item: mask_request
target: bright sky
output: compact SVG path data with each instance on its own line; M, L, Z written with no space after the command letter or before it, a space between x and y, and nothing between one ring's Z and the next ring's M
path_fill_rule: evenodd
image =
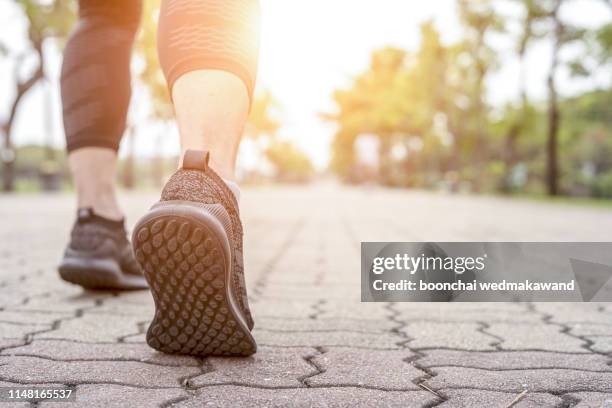
M335 127L320 120L319 113L333 111L332 94L336 88L348 86L351 78L367 68L371 51L389 45L415 50L419 42L419 25L429 19L433 19L445 42L453 42L461 37L461 28L457 20L454 0L419 1L393 0L261 0L263 14L261 55L258 87L269 89L280 103L281 136L295 141L321 168L328 162L329 146ZM53 124L53 132L45 132L44 109L45 87L39 86L24 100L19 113L15 139L18 144L41 143L49 136L57 145L63 145L58 85L59 69L61 59L55 46L50 43L46 50L49 61L48 73L51 78L49 99L53 102L49 121ZM489 100L498 104L516 97L517 69L510 45L500 40L497 45L508 51L499 53L502 59L501 70L489 80ZM137 150L140 155L146 156L160 150L170 155L178 151L175 130L141 125L137 132ZM573 0L562 12L567 20L591 27L596 27L612 18L609 9L599 0ZM548 63L548 47L543 44L532 48L529 57L529 91L533 97L543 99L545 95L545 76ZM0 37L8 40L17 49L23 46L24 25L13 3L0 2ZM609 75L579 81L569 79L566 73L560 73L559 82L562 94L569 94L598 85L610 83ZM12 67L4 60L0 60L0 117L6 113L7 98L2 97L10 91ZM135 89L131 116L136 123L146 114L146 104L141 90ZM514 8L502 5L504 12L513 13Z

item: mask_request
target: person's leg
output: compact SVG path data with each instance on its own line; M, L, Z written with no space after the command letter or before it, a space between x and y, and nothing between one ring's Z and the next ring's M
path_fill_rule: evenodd
M211 167L226 179L233 179L236 154L248 113L257 71L259 40L259 5L257 0L204 0L198 1L162 0L158 36L158 47L160 62L165 74L174 104L183 153L190 149L210 151Z
M211 355L252 355L256 350L256 344L251 332L253 325L244 282L242 231L235 183L227 181L233 179L236 152L248 113L257 69L259 6L257 0L162 0L158 37L158 47L160 59L174 103L183 152L180 168L170 179L163 190L160 201L135 226L133 245L137 258L152 289L156 312L146 337L149 346L162 351L202 356Z
M103 289L135 289L148 287L139 267L133 256L124 225L123 215L116 200L115 183L117 164L117 151L124 131L130 95L130 58L132 43L138 26L141 5L139 0L79 0L79 21L65 48L61 77L61 85L64 121L69 165L76 186L78 208L77 219L73 227L70 240L58 269L63 280L88 288Z
M184 74L175 83L172 90L174 104L181 143L182 152L181 158L188 149L205 150L210 151L210 166L226 180L233 180L236 157L237 151L249 110L249 97L243 83L237 76L223 71L199 70Z
M130 75L130 62L132 45L139 23L141 8L140 0L79 0L79 20L65 48L61 77L61 85L64 123L70 168L75 184L79 208L93 208L96 213L110 219L118 220L123 217L115 197L115 180L117 164L116 152L125 129L126 119L131 92Z
M92 208L97 215L113 220L123 220L123 213L119 206L116 195L117 154L115 150L98 147L84 147L70 152L68 159L71 173L74 181L77 197L77 208Z

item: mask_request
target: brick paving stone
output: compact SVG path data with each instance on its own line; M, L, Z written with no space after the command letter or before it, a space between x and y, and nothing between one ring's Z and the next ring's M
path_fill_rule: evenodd
M400 330L412 339L407 345L412 349L447 348L452 348L468 350L496 350L491 344L498 341L496 339L479 331L481 325L474 323L451 323L429 322L415 322L408 324Z
M195 397L177 403L176 407L191 407L198 408L204 406L212 408L219 407L253 407L284 408L288 406L299 408L362 408L375 406L393 408L414 408L432 404L438 399L429 392L419 391L400 392L396 391L384 391L350 387L334 388L278 389L263 389L247 387L229 386L214 386L198 390Z
M532 392L547 392L554 393L586 391L612 392L612 372L606 373L561 369L510 370L496 371L459 367L439 367L432 370L438 375L426 381L428 385L436 390L447 388L477 388L485 390L512 392L521 392L525 388Z
M476 390L464 390L450 389L448 390L440 390L441 393L448 397L448 400L437 406L441 408L467 408L491 406L492 407L509 407L511 402L521 393L510 393ZM511 407L516 408L549 407L559 406L563 403L563 399L557 396L545 393L528 393Z
M549 368L559 368L592 371L612 371L610 364L610 358L595 354L590 355L547 352L526 351L471 352L451 350L427 350L424 357L418 360L419 365L427 368L456 366L494 370L528 369Z
M109 383L134 385L146 387L178 387L180 378L200 373L200 367L171 367L131 361L57 361L34 357L16 357L0 356L0 379L24 383L59 383L68 384L91 383Z
M578 408L608 408L612 407L612 393L601 393L581 392L579 393L572 393L566 394L566 396L579 401L579 402L572 407Z
M293 319L279 318L259 317L256 323L259 329L278 331L310 332L315 331L346 331L372 333L382 333L387 332L398 326L398 324L389 320L377 320L343 319L335 318L337 319Z
M312 360L316 366L323 370L321 374L308 378L305 383L312 386L360 386L381 388L387 390L421 390L413 381L427 374L404 360L417 356L408 350L384 351L342 348L334 348L323 354L314 356Z
M247 358L228 358L210 357L206 359L206 364L210 371L189 380L190 387L199 387L207 385L230 384L237 384L262 387L303 387L304 385L299 379L317 373L316 369L304 359L317 353L315 349L300 348L274 349L260 346L256 354Z
M138 324L144 320L144 319L137 316L89 313L86 312L80 317L68 320L62 321L57 329L34 336L37 339L62 339L87 342L116 342L119 338L139 332Z
M315 331L307 332L287 332L262 330L255 328L253 334L258 344L269 346L294 347L317 347L321 346L334 347L359 347L377 349L396 349L400 348L397 343L405 340L401 337L392 333L372 333L333 331L331 332L319 332Z
M14 323L0 322L0 339L18 339L23 338L28 335L34 333L44 330L49 330L53 326L50 324L18 324Z
M545 324L535 326L531 325L492 323L485 331L502 339L499 344L502 349L507 350L537 350L585 353L588 352L584 347L586 342L561 332L561 328L555 325Z
M124 361L129 360L171 366L200 366L200 360L189 356L171 355L158 352L145 344L130 344L126 343L112 344L81 343L72 341L54 340L36 340L25 346L12 348L1 353L3 355L26 356L34 356L57 360L69 361L88 360L115 360Z
M178 399L185 398L189 395L183 390L175 388L148 389L144 388L138 388L127 386L107 384L88 384L76 386L76 394L76 401L69 404L69 407L80 408L98 407L111 408L123 408L127 406L137 406L146 407L159 406L165 403L178 400ZM37 406L48 408L66 408L66 402L44 402Z

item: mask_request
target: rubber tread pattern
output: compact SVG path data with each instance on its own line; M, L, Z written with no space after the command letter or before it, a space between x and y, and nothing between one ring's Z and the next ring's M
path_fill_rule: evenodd
M256 352L256 346L249 332L237 321L226 294L226 267L221 242L205 224L186 217L175 215L166 215L149 220L138 226L134 239L137 259L151 288L156 308L155 316L147 332L146 339L150 346L162 352L201 356L248 356Z

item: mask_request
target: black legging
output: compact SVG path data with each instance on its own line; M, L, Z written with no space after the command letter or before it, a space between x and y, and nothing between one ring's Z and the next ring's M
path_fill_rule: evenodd
M130 74L130 59L132 46L139 23L141 11L141 0L79 0L79 21L66 46L61 78L64 124L68 151L89 146L105 147L117 150L124 131L131 91ZM257 71L259 40L259 0L162 0L158 31L158 52L161 66L165 74L169 90L179 76L191 71L205 69L221 70L233 73L243 81L251 98Z

